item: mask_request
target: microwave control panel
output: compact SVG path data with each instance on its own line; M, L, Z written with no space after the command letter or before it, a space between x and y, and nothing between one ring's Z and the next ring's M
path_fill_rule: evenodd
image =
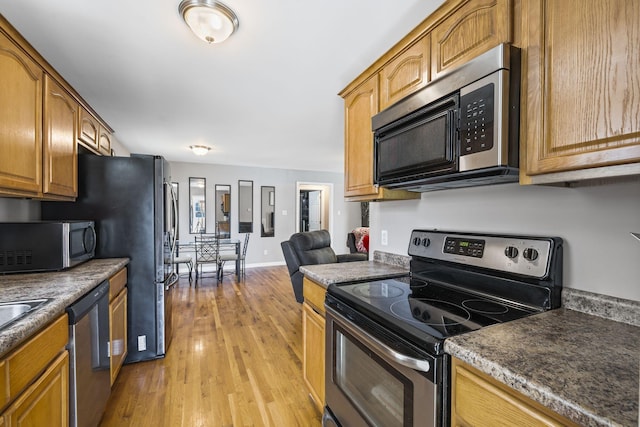
M494 96L495 88L493 82L482 87L467 94L463 95L460 99L460 156L476 153L492 149L494 138Z

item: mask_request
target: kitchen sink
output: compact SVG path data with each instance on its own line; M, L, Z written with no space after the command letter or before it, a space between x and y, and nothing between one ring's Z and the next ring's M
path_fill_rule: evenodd
M0 329L1 329L7 326L12 322L22 317L35 310L47 302L49 299L37 299L35 300L24 300L0 303Z

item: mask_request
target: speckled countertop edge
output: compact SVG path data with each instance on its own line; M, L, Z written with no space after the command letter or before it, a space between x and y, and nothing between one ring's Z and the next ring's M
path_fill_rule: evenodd
M360 281L381 279L394 277L405 276L409 274L408 266L406 267L374 260L375 261L359 261L353 262L324 264L301 266L300 271L307 277L322 285L327 286L337 283L355 282Z
M66 307L84 295L104 280L109 278L129 263L129 258L115 258L111 259L94 259L70 269L57 272L0 275L0 302L7 302L30 299L51 299L46 304L31 312L0 330L0 358L16 347L43 327L60 316L65 312Z
M495 325L445 340L445 351L554 411L583 426L637 426L640 355L640 328L568 309L562 308L506 323Z

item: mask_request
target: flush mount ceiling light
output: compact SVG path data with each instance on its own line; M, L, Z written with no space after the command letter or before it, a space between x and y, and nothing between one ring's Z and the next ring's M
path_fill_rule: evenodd
M238 28L239 24L238 18L232 10L225 5L219 2L211 0L182 0L179 6L179 12L186 23L197 37L210 44L223 42Z
M202 156L208 153L211 149L212 148L204 145L191 145L189 148L191 149L193 153L197 155Z

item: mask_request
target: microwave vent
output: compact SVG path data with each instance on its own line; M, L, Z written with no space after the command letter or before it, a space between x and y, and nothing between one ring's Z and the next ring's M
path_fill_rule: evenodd
M15 265L19 266L24 265L32 265L32 250L20 250L14 251L8 250L6 251L0 251L0 266L10 266Z

